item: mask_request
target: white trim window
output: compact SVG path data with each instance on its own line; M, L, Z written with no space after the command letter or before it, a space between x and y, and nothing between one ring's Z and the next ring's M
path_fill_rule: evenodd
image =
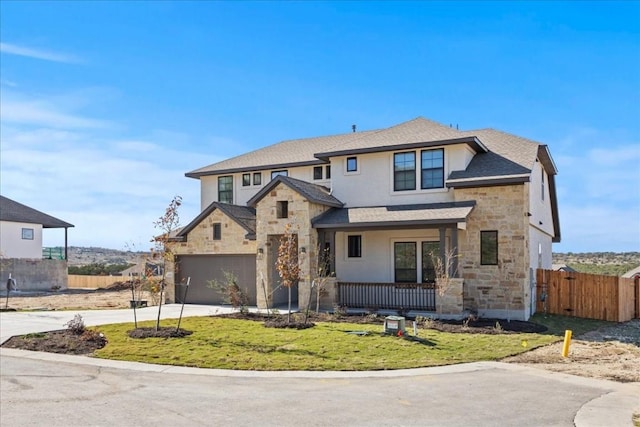
M22 236L22 240L34 240L34 229L32 228L22 228L21 232Z

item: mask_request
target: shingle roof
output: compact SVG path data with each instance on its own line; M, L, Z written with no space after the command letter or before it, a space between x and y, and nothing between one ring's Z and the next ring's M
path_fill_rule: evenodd
M411 205L347 208L333 209L322 214L312 221L313 228L327 228L338 229L387 227L398 225L405 227L413 225L431 225L464 222L475 205L475 201L457 202Z
M314 184L286 176L278 176L271 181L264 187L253 197L247 202L247 205L254 207L261 199L280 183L286 185L310 201L319 204L334 207L342 207L343 203L339 200L330 194L330 190L326 187Z
M363 131L320 137L316 137L283 141L278 143L210 165L186 173L186 177L198 178L202 176L253 170L262 170L283 168L295 165L299 166L326 163L315 157L314 153L345 144L375 132L376 131Z
M190 231L191 231L215 210L217 209L221 210L224 214L236 222L247 231L246 237L251 240L255 240L256 224L256 218L255 209L250 207L234 205L217 202L213 202L195 218L188 224L179 230L171 240L184 240Z
M4 196L0 196L0 221L21 222L33 224L41 224L45 228L64 228L75 227L71 224L12 200Z
M445 145L461 143L467 143L477 152L483 152L487 150L482 143L471 135L467 135L457 130L422 117L418 118L384 129L373 132L363 137L342 144L324 152L318 151L316 157L326 159L333 156L403 149L407 149L416 146L441 145Z

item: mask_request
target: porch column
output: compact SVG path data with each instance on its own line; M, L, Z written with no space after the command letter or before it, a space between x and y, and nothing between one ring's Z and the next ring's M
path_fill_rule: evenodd
M442 265L442 266L446 266L446 261L447 263L446 256L446 226L445 228L444 226L439 228L439 255Z
M452 277L460 277L458 269L458 230L457 225L452 226L451 239L451 246L452 246L451 250L453 258L450 266L451 270L449 274Z
M65 246L64 259L68 261L68 227L64 227L65 233Z

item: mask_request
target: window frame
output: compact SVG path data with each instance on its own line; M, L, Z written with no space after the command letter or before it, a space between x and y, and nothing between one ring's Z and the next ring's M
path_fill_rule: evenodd
M346 158L345 163L345 167L346 173L354 173L358 172L358 157L356 156L350 156ZM353 167L351 166L353 163Z
M362 234L351 234L347 236L347 252L346 250L347 259L362 259ZM352 239L354 243L352 247ZM353 248L353 253L352 251Z
M323 167L321 166L314 166L313 169L313 180L322 180L323 178Z
M498 265L499 244L498 239L498 230L481 230L480 233L480 265ZM490 244L493 246L488 248L485 246ZM488 255L484 255L488 251L490 251ZM491 259L486 259L491 255Z
M432 245L437 247L437 252L439 255L440 249L440 241L432 241L424 240L420 242L421 244L421 255L422 259L421 268L421 279L422 283L435 283L437 278L437 272L429 251L425 251L425 245ZM433 276L433 279L427 277L427 272L432 272Z
M243 187L247 187L251 185L251 173L243 173L242 176L242 185Z
M218 222L212 224L213 231L212 232L212 238L214 241L218 241L222 240L222 224Z
M255 186L261 186L262 184L262 173L260 172L254 172L253 175L252 180L252 184Z
M413 151L398 152L393 154L393 192L412 191L416 190L416 152ZM411 155L413 158L413 169L408 169L398 170L398 164L408 164L407 160L398 161L401 155L404 158ZM399 176L404 176L406 175L414 179L404 179L401 181L397 180ZM403 188L399 188L398 182L402 182L407 187Z
M325 168L325 178L327 179L331 179L331 165L326 165Z
M428 149L420 150L420 189L425 190L437 189L441 189L445 187L445 152L444 148L437 148L433 149ZM441 166L437 167L425 167L425 162L424 155L427 153L434 153L438 152L442 153L441 158ZM437 186L425 186L425 178L426 172L436 171L441 169L440 178L441 185ZM434 159L426 159L432 161Z
M24 240L34 240L35 236L35 230L32 228L22 228L21 231L21 239Z
M275 179L278 176L283 176L288 177L288 170L286 169L282 170L275 170L271 171L271 180Z
M393 263L394 279L394 283L417 283L418 277L418 262L417 243L419 242L413 241L397 241L393 243ZM398 266L398 245L411 245L413 248L413 268L409 267L401 268L406 273L414 272L412 277L399 279L398 274L399 267Z
M234 197L233 190L233 175L226 175L224 176L218 176L218 202L222 203L233 204L233 195ZM230 179L230 189L226 189L222 190L221 188L222 180L225 179ZM223 200L224 199L220 196L223 194L228 194L226 193L230 194L230 201L227 201L227 199Z
M279 219L285 219L289 217L289 210L288 208L289 204L288 200L279 200L281 201L276 201L276 217Z

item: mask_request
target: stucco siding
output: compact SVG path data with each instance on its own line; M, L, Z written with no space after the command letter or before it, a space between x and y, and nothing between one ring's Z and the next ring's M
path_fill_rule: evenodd
M4 258L35 259L42 259L42 224L36 224L6 221L0 221L0 252ZM33 230L33 239L22 239L22 228Z
M531 225L541 230L547 234L554 236L553 218L549 191L549 179L540 162L536 162L532 170L531 175L530 187L529 196L529 212L531 215L529 219Z
M376 282L387 283L394 282L394 242L417 242L418 251L421 241L439 241L439 229L419 229L417 230L396 230L353 232L337 232L335 239L335 254L336 276L339 281L354 282ZM362 256L358 258L348 258L347 253L347 241L349 235L362 235ZM420 270L420 256L418 252L418 272Z

